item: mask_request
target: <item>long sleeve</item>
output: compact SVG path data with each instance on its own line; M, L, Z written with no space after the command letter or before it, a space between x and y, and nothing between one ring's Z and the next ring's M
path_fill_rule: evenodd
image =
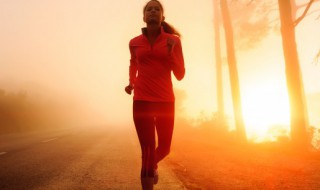
M130 86L134 88L133 100L149 101L154 102L173 102L175 99L173 89L172 79L173 75L179 80L183 78L185 74L184 62L180 40L178 36L166 33L162 30L156 41L151 46L146 36L142 34L131 39L129 44L130 54L130 59L129 76Z
M137 68L136 57L132 47L131 46L129 47L130 51L131 58L130 59L129 74L129 81L131 85L134 85L136 79L137 73Z
M173 51L170 56L171 57L170 60L172 68L172 70L176 79L180 81L181 80L184 78L185 72L184 60L182 48L181 42L179 38L177 38L176 43L173 49Z

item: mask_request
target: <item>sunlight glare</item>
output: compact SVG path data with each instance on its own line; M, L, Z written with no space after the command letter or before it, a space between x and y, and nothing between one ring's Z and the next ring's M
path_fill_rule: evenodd
M265 86L259 85L260 86L251 89L244 92L245 94L242 99L243 103L243 114L247 132L249 139L260 142L263 141L275 141L278 135L284 136L286 134L279 134L285 130L287 134L289 130L290 115L288 98L286 94L285 87L279 88L274 85ZM285 127L285 129L282 128Z

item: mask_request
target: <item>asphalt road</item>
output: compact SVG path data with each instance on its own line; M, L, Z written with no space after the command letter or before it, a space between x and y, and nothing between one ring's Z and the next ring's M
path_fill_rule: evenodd
M0 190L7 190L89 190L116 190L131 189L129 190L141 189L139 176L140 172L140 149L134 128L111 130L107 126L96 128L77 128L37 132L20 134L0 135ZM176 190L186 189L164 162L160 164L159 175L159 183L154 189Z

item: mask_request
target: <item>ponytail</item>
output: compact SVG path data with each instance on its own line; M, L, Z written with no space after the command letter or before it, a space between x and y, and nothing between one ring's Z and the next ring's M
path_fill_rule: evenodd
M163 28L164 32L175 35L179 37L181 37L181 35L173 26L168 23L164 21L161 23L161 25Z

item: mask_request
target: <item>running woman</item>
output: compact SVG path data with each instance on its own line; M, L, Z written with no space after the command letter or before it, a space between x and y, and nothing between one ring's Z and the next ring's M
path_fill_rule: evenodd
M142 34L132 39L129 43L129 47L131 56L129 70L129 85L125 87L125 91L130 95L133 90L133 118L142 153L141 182L143 190L151 190L158 181L158 163L168 155L170 151L171 144L174 126L175 104L175 100L172 82L172 72L175 77L179 81L183 79L185 74L185 70L183 54L180 38L180 33L173 27L165 21L163 5L157 0L150 0L145 6L143 10L143 19L147 26L142 29ZM158 138L156 140L156 132Z

